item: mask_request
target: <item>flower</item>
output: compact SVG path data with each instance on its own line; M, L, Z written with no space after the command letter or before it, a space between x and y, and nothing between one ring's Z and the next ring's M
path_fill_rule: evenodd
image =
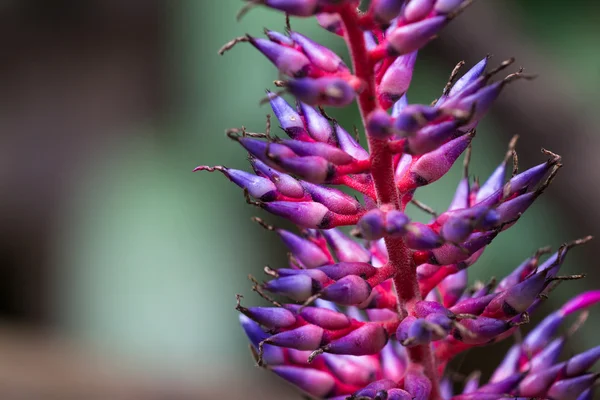
M418 51L470 3L465 0L372 0L367 11L360 11L356 0L250 0L244 10L259 4L299 17L315 16L324 28L344 37L352 55L352 70L336 54L312 39L290 29L285 34L265 29L266 38L243 36L227 44L220 53L246 41L267 57L285 78L275 83L283 92L267 92L267 100L287 139L272 136L269 119L265 134L232 129L227 134L248 152L253 173L222 167L199 166L195 170L218 171L242 189L248 203L297 224L299 232L286 231L255 218L260 225L278 235L290 252L288 267L264 270L268 280L261 282L252 277L255 291L273 304L269 307L245 306L238 295L236 308L258 365L278 375L312 397L332 399L454 399L458 400L515 398L590 399L599 375L588 371L600 357L600 345L562 362L559 357L568 337L558 332L568 315L579 314L600 301L600 290L580 294L543 320L520 343L514 344L487 384L479 381L478 372L468 377L461 394L454 394L446 369L448 362L468 349L494 343L511 336L562 280L580 279L580 275L563 276L558 273L570 249L590 240L589 236L566 244L544 260L547 248L540 249L500 281L468 287L467 272L493 240L513 225L550 184L561 166L561 157L544 149L545 162L507 178L507 164L515 155L516 137L509 144L506 154L490 177L481 184L472 181L468 171L470 148L478 123L509 82L528 77L521 70L496 80L497 74L512 64L512 59L489 71L487 56L456 80L462 62L456 67L440 98L431 105L408 104L407 95ZM443 177L464 153L464 172L449 208L426 224L413 221L403 212L409 201L431 210L414 199L417 190ZM357 100L368 141L368 152L353 136L325 113L321 106L345 107ZM362 201L334 187L344 186L360 194ZM294 107L280 96L289 92L298 101ZM349 236L339 227L351 227Z

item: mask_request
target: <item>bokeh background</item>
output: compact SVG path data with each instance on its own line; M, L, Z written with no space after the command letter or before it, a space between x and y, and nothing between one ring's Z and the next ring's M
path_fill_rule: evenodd
M258 274L263 265L283 265L286 253L273 236L249 221L257 210L246 205L240 191L220 175L190 172L197 164L219 164L246 169L244 152L224 136L224 129L243 125L260 132L269 108L257 104L277 76L274 68L249 46L241 45L221 58L216 51L227 40L245 33L260 34L262 28L283 29L283 16L263 9L252 10L239 24L235 20L240 0L4 0L0 2L0 270L0 397L10 399L264 399L301 398L288 386L254 366L234 310L234 293L246 294L246 302L254 302L247 273ZM409 100L428 103L438 96L452 67L463 58L469 66L489 53L493 64L511 56L539 79L509 86L477 133L471 171L484 179L501 159L511 135L521 134L518 150L522 168L542 161L541 145L563 155L565 165L554 184L513 229L498 238L472 270L472 280L504 275L537 248L600 232L600 149L598 99L600 93L599 4L591 1L478 1L421 53ZM587 279L563 284L546 303L545 312L580 291L599 286L598 245L594 242L569 254L564 273L587 273ZM478 368L488 374L510 344L506 343L468 353L453 366L459 375ZM461 171L455 169L434 188L421 191L420 199L441 210L447 204ZM598 344L600 314L595 310L587 324L571 341L570 353ZM345 54L342 41L319 28L313 20L292 20L293 27ZM358 122L355 108L332 112L348 129ZM419 211L410 210L416 218L426 218Z

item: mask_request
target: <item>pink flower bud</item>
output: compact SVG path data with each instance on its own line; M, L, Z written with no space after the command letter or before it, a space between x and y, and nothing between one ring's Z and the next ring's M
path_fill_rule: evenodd
M284 230L278 229L277 232L282 240L293 256L307 268L315 268L329 263L329 258L317 244Z
M378 97L383 109L388 109L402 98L409 88L412 78L415 63L417 56L417 51L398 57L394 61L386 70L377 88Z
M370 253L363 247L361 245L344 234L339 230L335 229L331 229L322 232L333 251L338 259L339 260L345 262L361 262L365 263L370 261L371 257Z
M325 351L332 354L365 355L376 354L384 347L388 340L388 336L385 330L381 325L373 323L368 323L344 336L331 342L325 347Z
M358 276L354 275L349 275L324 288L321 292L321 298L343 305L357 305L362 303L367 300L371 292L372 288L365 280Z
M358 160L365 160L369 158L369 154L348 132L342 128L339 124L335 123L334 125L335 129L335 134L340 147L343 150L354 158Z
M447 22L446 17L438 16L402 26L395 29L390 32L387 37L388 51L391 54L403 55L417 50L425 45Z
M308 128L308 132L312 138L320 142L329 143L333 143L334 141L332 128L329 121L319 112L313 108L303 103L300 103L300 109L306 122Z
M300 226L308 228L316 228L327 225L327 217L331 212L323 204L312 202L300 202L278 201L267 203L263 203L262 207L269 212L281 216L290 220Z
M330 72L346 71L348 70L339 56L328 48L319 44L305 36L297 32L291 31L290 36L302 49L310 61L317 67L325 71Z
M433 7L436 0L410 0L405 7L403 12L403 16L406 21L414 22L412 21L418 21L426 17L431 11Z

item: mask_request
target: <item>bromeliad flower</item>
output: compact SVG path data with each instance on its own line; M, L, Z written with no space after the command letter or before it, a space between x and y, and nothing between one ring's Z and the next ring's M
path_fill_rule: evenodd
M246 35L226 44L221 53L242 42L251 44L272 62L283 79L275 82L281 91L267 91L267 99L287 138L273 137L268 118L264 134L233 128L227 135L247 150L253 173L220 166L199 166L195 170L218 171L241 188L248 203L297 224L298 233L280 229L255 218L260 225L278 235L290 252L289 265L274 269L265 266L266 281L253 280L255 291L273 304L269 307L245 306L238 295L237 309L258 365L273 372L314 398L404 400L539 398L589 400L599 375L589 371L600 356L600 346L561 362L560 354L570 334L561 334L559 329L573 313L585 317L587 308L600 301L600 290L580 294L545 319L510 350L487 384L475 372L466 380L461 394L454 394L446 369L448 362L466 350L510 338L560 282L582 277L558 274L569 251L590 238L568 242L543 261L550 249L540 249L499 282L468 287L467 272L494 238L512 226L550 184L561 166L561 157L544 149L545 162L518 173L514 138L498 168L481 184L472 181L468 171L470 148L479 121L510 81L530 77L519 70L502 78L495 78L514 61L509 59L490 71L487 56L456 80L463 62L457 65L439 99L430 105L408 104L406 96L418 52L469 4L464 0L372 0L368 9L360 12L357 0L250 0L244 10L260 5L285 12L287 16L316 17L324 28L345 38L352 57L352 70L333 51L288 27L287 33L265 30L265 38ZM437 215L415 199L417 189L435 182L450 170L464 152L464 174L447 210ZM321 106L347 106L357 100L368 142L368 152L351 134L325 113ZM412 221L403 211L411 201L434 215L428 224ZM297 98L292 105L280 96L286 93ZM354 190L362 199L347 194L336 187ZM515 160L511 176L506 176L509 160ZM349 236L339 227L351 227Z

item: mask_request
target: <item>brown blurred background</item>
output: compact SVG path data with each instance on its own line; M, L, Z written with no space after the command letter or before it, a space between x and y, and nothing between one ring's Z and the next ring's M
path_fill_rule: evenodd
M220 164L244 168L244 154L223 136L224 128L243 125L261 130L267 108L257 105L266 87L271 87L277 72L250 48L241 46L222 58L215 53L222 43L245 32L259 34L262 28L283 29L282 15L256 8L239 24L233 16L242 4L239 0L5 0L0 3L0 221L0 397L10 399L236 399L301 398L280 381L253 367L233 306L235 292L250 295L246 274L283 262L284 252L271 236L248 221L255 211L246 206L239 191L219 176L190 173L196 164ZM519 159L523 168L542 161L541 145L563 155L565 165L554 185L516 227L496 240L472 271L472 280L504 275L538 247L600 232L600 162L599 113L594 109L600 92L599 5L585 0L562 2L504 0L477 2L421 54L409 96L412 102L428 102L439 94L452 67L463 58L469 66L490 52L493 64L511 56L540 78L532 82L518 82L507 89L479 131L474 150L472 172L484 179L500 160L510 136L520 134ZM594 243L571 253L563 272L589 274L585 280L563 284L537 316L582 290L598 287L598 247ZM468 354L453 366L460 374L479 368L487 374L506 349L508 343ZM460 173L457 169L433 188L424 190L421 198L439 210L446 205ZM308 20L292 20L293 27L343 53L343 43ZM578 334L569 351L577 351L598 343L595 330L600 328L600 315L596 310L585 328ZM333 112L348 127L358 123L355 109Z

